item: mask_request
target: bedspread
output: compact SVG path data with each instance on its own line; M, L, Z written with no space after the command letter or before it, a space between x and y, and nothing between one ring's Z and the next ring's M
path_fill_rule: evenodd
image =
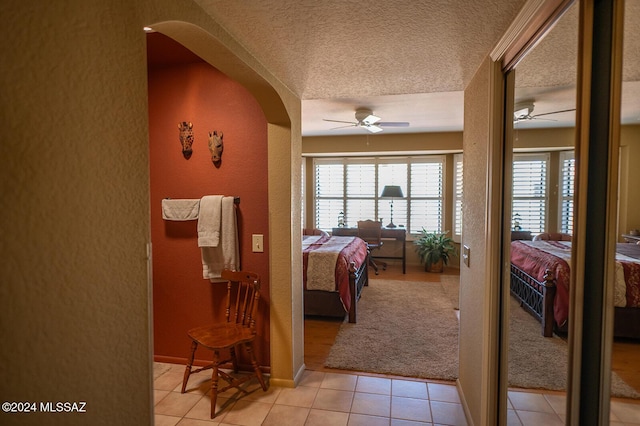
M511 263L513 264L540 282L543 282L546 270L548 269L555 281L556 287L556 293L554 307L554 318L557 324L562 328L568 319L570 270L568 262L570 258L571 250L570 244L566 244L566 242L550 241L518 241L511 242ZM546 244L555 254L541 250Z
M549 269L556 284L556 293L554 305L554 318L557 324L562 327L568 319L570 266L571 243L563 241L514 241L511 245L511 263L540 282L544 281L545 270ZM620 307L640 307L640 262L627 254L616 253L614 293L614 305ZM619 244L618 251L626 249L631 245Z
M338 292L346 311L349 311L351 303L351 294L349 286L349 266L351 262L355 262L355 267L359 268L366 259L367 253L366 243L358 237L324 236L303 236L303 274L304 286L305 290L334 291Z

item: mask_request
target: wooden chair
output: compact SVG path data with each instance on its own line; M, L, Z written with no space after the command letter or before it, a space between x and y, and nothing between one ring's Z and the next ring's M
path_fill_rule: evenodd
M327 236L328 238L329 234L327 232L320 229L312 228L304 228L303 231L303 235L310 236Z
M380 222L371 220L357 221L358 231L358 237L366 242L369 253L369 263L374 269L376 275L379 275L379 263L382 267L385 271L388 265L382 261L375 261L371 255L371 251L380 248L383 244L381 237L382 225Z
M570 234L562 233L542 233L537 235L532 239L535 241L545 240L558 241L572 241L572 237Z
M215 418L215 410L218 392L223 392L233 387L237 388L244 393L249 393L244 389L240 388L241 385L254 377L258 380L263 390L267 388L253 351L253 342L256 336L255 325L260 295L259 291L260 279L257 274L250 272L224 270L221 275L222 279L228 280L225 307L225 322L195 328L188 331L188 335L192 340L191 353L185 370L182 387L184 394L190 374L213 368L211 388L211 418ZM238 373L238 364L235 350L239 347L244 347L249 356L254 373L237 378L232 376L219 368L221 364L232 363L234 373ZM213 363L201 368L193 369L194 356L198 345L213 351ZM218 390L218 376L222 377L228 385ZM220 354L222 350L228 350L230 357L226 359L221 359Z

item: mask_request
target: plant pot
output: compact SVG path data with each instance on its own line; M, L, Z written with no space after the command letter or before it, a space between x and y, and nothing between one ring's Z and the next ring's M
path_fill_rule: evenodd
M430 264L429 265L425 264L425 271L427 272L438 273L442 273L444 268L444 264L442 260L439 260L438 262Z

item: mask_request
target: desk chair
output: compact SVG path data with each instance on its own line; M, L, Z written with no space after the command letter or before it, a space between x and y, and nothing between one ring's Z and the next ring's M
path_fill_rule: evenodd
M375 261L371 255L371 251L380 248L383 244L381 237L382 225L380 222L371 220L357 221L358 231L358 237L366 242L369 254L369 263L374 269L376 275L379 275L379 263L382 267L385 271L388 265L382 261Z
M312 228L304 228L303 231L303 236L327 236L328 238L329 234L327 232L320 229Z
M563 233L542 233L537 235L532 239L535 241L545 240L558 241L571 241L573 237L569 234Z
M263 390L267 388L253 351L253 342L256 336L255 326L259 297L260 278L257 274L250 272L224 270L221 275L222 279L228 281L227 286L225 318L223 322L195 328L188 331L188 335L192 340L191 353L185 370L181 392L184 394L190 374L213 368L211 388L211 418L215 417L217 394L233 387L248 395L248 392L239 386L256 376ZM220 364L232 362L234 374L238 372L238 365L236 355L236 347L244 347L249 356L254 373L240 378L234 377L219 369ZM198 345L213 351L213 363L201 368L193 369L194 356ZM222 377L228 385L218 390L218 376ZM221 359L220 354L221 350L229 350L230 358Z

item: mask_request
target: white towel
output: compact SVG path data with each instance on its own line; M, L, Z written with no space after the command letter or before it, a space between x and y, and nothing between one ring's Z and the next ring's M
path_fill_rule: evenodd
M219 246L221 223L222 216L221 212L223 195L214 195L212 196L204 196L200 201L198 224L198 247L215 247Z
M222 269L239 270L239 250L237 224L234 197L223 197L221 204L221 222L219 239L219 243L216 247L207 246L201 247L203 270L203 279L214 280L220 278Z
M162 215L163 219L173 221L185 221L198 219L199 211L200 199L162 199Z

